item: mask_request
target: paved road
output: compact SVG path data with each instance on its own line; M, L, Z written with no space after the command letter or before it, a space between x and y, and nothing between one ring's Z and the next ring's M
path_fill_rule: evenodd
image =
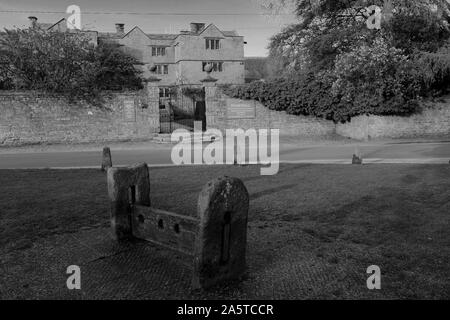
M427 143L373 143L357 145L353 144L303 146L281 145L280 150L280 162L297 163L349 163L354 152L357 147L366 163L379 162L406 162L429 163L448 163L450 156L450 142L429 142ZM73 151L8 153L4 152L0 154L0 169L47 168L90 167L98 167L101 162L101 148L97 151ZM114 166L128 165L139 162L146 162L150 165L172 165L171 156L172 145L161 145L156 147L129 149L125 150L121 148L117 149L112 148L112 157Z

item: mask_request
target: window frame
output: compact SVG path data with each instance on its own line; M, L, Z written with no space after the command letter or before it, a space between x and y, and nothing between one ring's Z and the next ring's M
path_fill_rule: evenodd
M159 98L171 98L170 89L169 87L160 87L159 90Z
M152 57L165 56L166 56L166 47L162 46L151 46L151 53Z
M168 75L169 73L169 64L156 64L156 71L155 73L159 75Z
M203 61L202 64L202 71L205 72L206 72L205 69L206 65L211 64L212 64L213 68L211 72L223 72L223 61Z
M205 38L205 49L208 50L220 50L221 48L221 39L217 38Z

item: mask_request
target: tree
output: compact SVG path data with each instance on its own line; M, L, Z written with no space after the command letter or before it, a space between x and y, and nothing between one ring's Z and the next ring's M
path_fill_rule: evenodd
M417 110L417 103L422 97L446 94L450 87L450 3L445 0L335 0L296 0L296 13L300 21L288 27L271 38L269 59L279 59L278 69L273 72L290 77L307 74L312 84L316 82L319 88L328 88L333 96L333 105L328 105L328 111L333 110L333 119L340 121L359 114L408 114ZM377 16L367 8L373 4L381 7L381 29L373 29L368 27L367 21ZM320 104L314 107L325 111L322 98Z
M81 33L61 32L48 32L37 29L30 29L6 30L0 38L0 80L4 85L15 89L38 90L63 94L72 99L98 100L101 90L134 89L142 88L138 72L133 66L138 63L135 59L124 54L115 46L106 44L95 47L89 43L89 39Z
M255 80L259 80L264 79L268 77L268 62L266 57L249 57L245 58L245 69L246 73L245 78L250 81Z
M281 21L283 20L282 16L286 14L291 14L295 11L296 7L296 0L252 0L259 8L265 15L271 17L272 19Z
M135 66L140 64L136 59L129 55L124 54L120 49L119 45L111 43L102 43L96 48L94 61L98 61L98 65L95 71L95 81L99 89L104 90L120 90L127 89L134 90L142 88L142 80L139 76L140 72L138 72Z
M269 61L277 61L272 67L272 72L285 78L263 83L258 83L233 90L229 93L236 97L257 99L270 108L276 110L284 110L293 114L313 115L337 121L347 121L355 116L365 114L388 115L407 115L418 111L419 101L425 96L446 94L450 86L450 3L444 0L342 0L295 0L298 23L291 25L272 37L269 48L270 52ZM369 22L380 18L380 28L373 29ZM374 15L374 8L368 5L377 5L383 8L380 15ZM267 0L279 4L285 2L281 0Z
M80 74L84 67L83 62L87 62L89 51L87 39L85 39L80 35L70 35L63 33L50 33L34 29L26 30L6 30L6 32L0 39L0 52L2 73L12 80L16 88L25 89L47 90L57 92L61 91L71 85L74 77Z
M289 72L307 69L317 71L333 68L335 57L344 52L350 52L359 46L373 43L379 31L367 29L366 21L372 13L367 11L367 7L373 4L384 8L382 26L386 38L390 41L389 45L405 50L409 54L417 50L435 51L449 40L450 34L448 26L449 22L449 3L445 0L375 0L371 1L363 0L296 0L296 12L299 19L299 23L289 26L276 35L272 37L269 47L271 56L281 56L284 61L281 72Z
M331 89L332 95L339 98L350 116L361 114L400 115L409 114L415 111L417 107L417 101L420 91L420 77L417 77L417 70L403 50L389 46L384 37L381 36L374 41L373 45L364 45L356 48L350 52L340 54L336 59L334 70L330 73L334 78Z

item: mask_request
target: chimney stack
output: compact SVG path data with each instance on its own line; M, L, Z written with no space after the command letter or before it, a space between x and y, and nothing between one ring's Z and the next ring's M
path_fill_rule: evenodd
M30 28L34 28L32 29L36 28L37 24L37 19L38 21L37 17L33 16L29 16L28 18L30 22Z
M116 23L115 25L116 29L116 33L122 35L124 34L124 26L126 26L122 23Z
M198 33L202 31L205 26L205 23L197 23L193 22L191 23L190 24L191 32L194 33Z

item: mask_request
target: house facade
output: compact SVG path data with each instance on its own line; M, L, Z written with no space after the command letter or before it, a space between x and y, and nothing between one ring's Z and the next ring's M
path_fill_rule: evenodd
M29 17L31 27L37 27L47 31L72 32L81 32L88 36L90 41L94 45L103 42L113 42L119 44L124 52L134 57L143 64L137 67L142 69L144 79L158 79L161 86L188 85L201 85L201 81L208 75L204 68L208 65L212 66L211 76L216 79L218 84L241 84L245 82L244 38L235 31L222 31L213 24L197 23L190 23L190 30L182 31L177 34L152 34L146 33L140 28L136 26L129 31L125 33L125 25L120 23L115 24L116 33L104 33L95 31L79 30L68 30L65 17L55 23L38 23L36 17Z
M202 88L205 78L213 78L216 84L245 84L244 38L233 31L222 31L213 24L197 23L190 23L190 30L182 31L177 34L148 34L136 26L126 33L124 24L116 24L116 33L99 33L98 42L111 42L119 44L124 52L135 58L142 64L136 67L141 69L143 78L151 82L157 83L161 116L167 118L161 120L162 126L172 121L172 117L183 117L191 126L194 118L204 119L204 95L186 95L182 90L186 88ZM174 128L170 127L169 132Z
M207 115L205 93L205 82L217 84L245 84L244 38L235 31L222 31L213 24L197 23L190 23L190 30L182 31L177 34L152 34L146 33L140 28L136 26L129 31L125 33L125 25L121 23L116 24L116 32L110 33L82 30L67 30L67 22L64 18L53 24L38 23L36 17L30 17L30 27L53 32L59 32L82 33L89 37L89 41L95 46L102 43L114 43L119 45L121 50L133 57L140 63L134 67L141 69L143 81L147 82L146 95L146 103L138 105L153 117L159 119L160 133L169 133L178 128L194 129L194 120L202 121L202 129L206 130L206 121ZM136 109L136 104L132 103L132 108Z
M199 85L206 76L205 66L211 65L211 76L216 79L218 84L241 84L245 82L244 50L244 38L233 31L222 31L213 24L206 25L202 23L190 23L190 31L182 31L178 34L147 34L137 26L125 33L123 24L116 24L116 34L99 34L99 41L112 41L121 45L124 51L142 62L143 78L158 78L161 86L182 85Z

